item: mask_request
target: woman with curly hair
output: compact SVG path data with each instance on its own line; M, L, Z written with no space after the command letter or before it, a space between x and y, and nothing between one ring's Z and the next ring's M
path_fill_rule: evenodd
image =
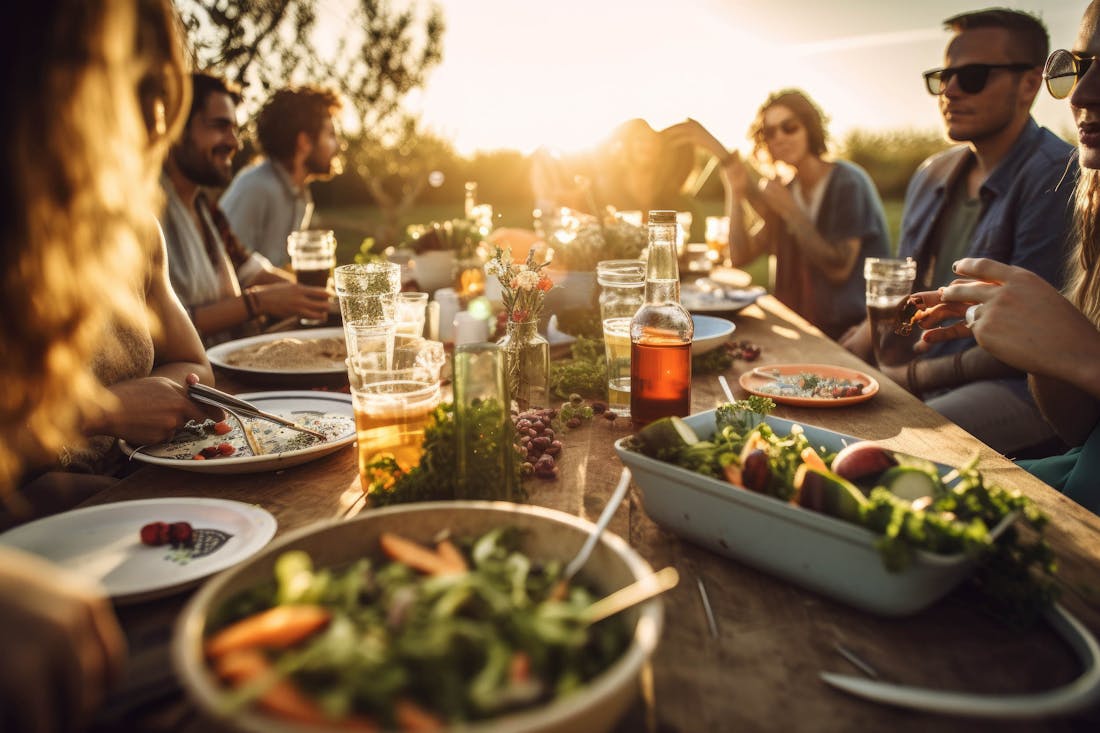
M865 287L862 269L863 258L889 256L888 234L881 201L867 173L855 164L828 156L825 118L815 103L800 90L786 89L771 94L758 111L750 130L755 156L774 177L763 177L750 185L750 167L727 149L697 121L690 119L668 129L676 133L674 140L689 141L718 157L726 196L726 212L730 219L729 246L731 263L741 267L763 254L771 255L772 289L775 296L834 339L865 317ZM757 214L758 222L750 228L745 205Z

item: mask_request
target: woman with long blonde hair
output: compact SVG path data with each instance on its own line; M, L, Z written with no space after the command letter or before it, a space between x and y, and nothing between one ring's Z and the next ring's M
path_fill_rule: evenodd
M954 271L960 278L941 290L914 294L911 298L924 309L917 318L924 329L923 341L931 343L972 335L982 347L1004 362L1029 373L1029 384L1044 417L1068 445L1075 447L1064 455L1019 464L1095 513L1100 513L1100 484L1095 480L1100 470L1100 70L1094 62L1100 53L1100 0L1094 0L1085 11L1073 51L1057 50L1050 55L1044 73L1049 91L1057 98L1068 97L1079 135L1080 176L1077 181L1074 217L1075 246L1065 293L1060 293L1032 272L986 259L969 258L956 261Z
M0 283L0 496L14 513L36 502L36 490L49 488L64 456L95 456L85 437L104 434L142 441L164 435L185 419L204 416L187 399L183 383L193 374L209 381L210 371L197 337L167 283L163 245L156 226L157 178L168 134L187 107L186 70L176 16L167 0L38 0L33 3L6 3L0 13L6 41L0 45L0 65L7 71L0 98ZM71 730L85 724L120 670L125 645L109 604L94 584L23 553L0 549L0 645L6 658L0 668L0 729L27 731ZM29 474L35 479L17 495L15 489Z

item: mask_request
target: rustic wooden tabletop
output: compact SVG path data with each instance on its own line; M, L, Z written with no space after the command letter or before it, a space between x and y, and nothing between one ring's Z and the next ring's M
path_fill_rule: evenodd
M1100 729L1100 710L1068 719L1001 723L909 712L848 697L819 681L819 671L859 674L834 648L838 642L875 667L883 678L903 684L988 693L1035 692L1067 682L1082 672L1071 650L1047 627L1017 632L981 612L971 592L962 588L919 614L899 619L877 617L838 603L687 542L658 526L647 516L635 487L608 527L625 539L656 568L672 565L680 571L681 584L666 595L666 626L640 701L618 730L703 731L1067 731ZM1047 535L1059 558L1065 606L1100 636L1100 519L1030 476L827 338L769 295L730 317L737 324L733 338L757 343L763 350L757 362L736 361L727 376L738 397L745 396L736 380L746 368L783 363L823 363L859 369L878 378L882 389L870 402L842 408L779 407L775 415L880 442L895 450L957 466L978 454L986 478L1031 497L1051 519ZM213 476L145 466L88 504L157 497L200 496L239 500L261 505L277 517L280 534L319 520L352 516L367 509L359 488L355 449L352 445L326 458L275 473ZM164 672L164 648L172 623L187 594L119 609L135 652L132 695L101 718L100 730L213 730L184 700L164 686L138 684L149 669ZM530 502L596 520L622 469L612 443L632 431L626 420L597 420L564 434L559 479L529 483ZM708 410L725 401L714 375L693 381L692 411ZM219 385L232 391L262 389L271 385L239 383L224 375ZM704 586L715 617L713 631L704 609L698 581Z

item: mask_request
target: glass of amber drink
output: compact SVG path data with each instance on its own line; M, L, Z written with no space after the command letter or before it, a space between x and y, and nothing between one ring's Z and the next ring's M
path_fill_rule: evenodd
M443 344L422 338L395 333L387 339L379 339L380 349L370 352L362 342L359 352L349 357L348 361L357 431L358 460L361 484L364 491L369 491L374 478L374 467L381 465L389 469L389 473L410 471L418 465L422 457L425 428L430 422L432 413L440 401L440 369L444 361Z

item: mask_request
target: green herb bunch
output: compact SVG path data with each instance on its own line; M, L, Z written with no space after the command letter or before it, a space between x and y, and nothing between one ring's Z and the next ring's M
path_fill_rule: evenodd
M380 506L421 501L464 499L496 499L496 488L509 479L519 494L514 499L521 501L526 499L520 481L519 461L511 461L509 467L502 467L497 457L499 453L490 431L480 432L473 426L466 442L473 447L470 453L481 458L476 465L466 467L469 474L484 478L470 485L483 491L484 495L471 495L469 487L459 487L458 456L458 438L453 403L444 403L435 408L425 429L424 451L420 464L405 472L392 457L385 456L374 459L367 465L367 476L370 481L367 491L372 505ZM470 408L473 413L472 426L498 417L500 408L488 402ZM503 470L513 471L511 478L502 474Z

